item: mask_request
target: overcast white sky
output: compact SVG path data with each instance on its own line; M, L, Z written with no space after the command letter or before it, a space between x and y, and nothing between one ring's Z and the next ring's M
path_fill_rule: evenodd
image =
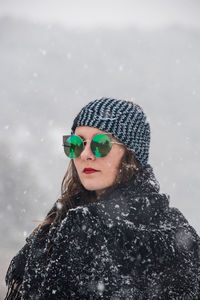
M0 16L5 15L18 16L28 18L32 18L36 21L47 22L58 22L67 26L86 27L92 28L98 26L105 26L118 27L133 25L144 28L150 28L172 25L176 24L188 26L195 26L200 27L200 0L100 0L102 1L96 0L0 0Z

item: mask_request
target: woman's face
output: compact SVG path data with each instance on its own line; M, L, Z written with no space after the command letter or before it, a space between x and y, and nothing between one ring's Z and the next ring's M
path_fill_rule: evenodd
M112 144L111 150L107 156L100 158L95 157L91 150L90 145L92 138L98 134L107 133L96 128L85 126L76 127L75 134L80 136L84 140L87 142L83 151L78 158L74 159L74 163L79 176L80 180L82 184L87 190L96 191L100 191L110 186L114 183L118 170L119 165L123 155L125 151L125 147L122 145ZM90 173L89 168L97 171ZM116 139L112 138L113 143L118 141Z

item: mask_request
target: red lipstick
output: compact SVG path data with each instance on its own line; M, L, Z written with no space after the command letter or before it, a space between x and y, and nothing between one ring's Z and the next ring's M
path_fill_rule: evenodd
M86 174L91 174L92 173L97 172L99 171L91 168L84 168L83 172Z

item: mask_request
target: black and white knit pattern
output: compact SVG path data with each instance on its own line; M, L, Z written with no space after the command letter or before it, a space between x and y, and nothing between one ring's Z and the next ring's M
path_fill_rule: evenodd
M150 126L146 119L146 116L142 110L139 106L131 102L123 100L119 100L110 98L102 98L93 101L89 103L84 107L82 109L75 119L72 127L71 134L74 134L76 127L81 126L87 126L94 127L112 134L114 137L123 143L130 149L134 150L136 158L140 162L143 167L147 164L148 160L149 153L150 135Z

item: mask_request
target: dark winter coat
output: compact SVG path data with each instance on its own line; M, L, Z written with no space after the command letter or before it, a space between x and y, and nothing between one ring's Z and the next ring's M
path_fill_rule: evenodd
M191 300L200 299L200 267L199 263L200 247L199 237L181 213L177 209L169 207L169 201L167 195L159 193L159 186L154 176L152 166L148 165L128 182L119 186L113 191L103 197L99 203L95 203L69 210L62 222L56 226L48 241L39 239L44 232L39 232L30 238L25 246L13 260L7 274L7 282L10 288L14 285L21 290L22 296L16 299L31 300L59 300L93 300L97 299L114 300ZM50 241L54 244L46 259L47 248ZM15 299L12 295L10 299Z

